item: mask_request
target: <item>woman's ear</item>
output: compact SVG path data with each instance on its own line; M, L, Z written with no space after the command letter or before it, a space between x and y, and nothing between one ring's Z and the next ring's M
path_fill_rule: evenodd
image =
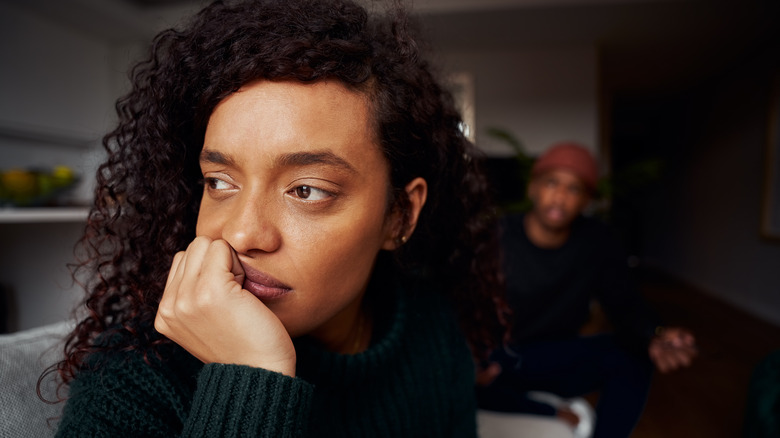
M427 199L427 183L425 179L418 177L409 182L405 187L407 202L402 204L406 204L406 208L396 209L392 214L390 220L391 226L388 234L382 248L388 250L392 250L396 249L405 243L411 236L415 229L421 211Z
M409 210L406 223L403 226L402 231L405 233L401 237L405 236L407 240L414 231L421 211L427 199L427 181L419 176L406 185L405 190L409 200Z

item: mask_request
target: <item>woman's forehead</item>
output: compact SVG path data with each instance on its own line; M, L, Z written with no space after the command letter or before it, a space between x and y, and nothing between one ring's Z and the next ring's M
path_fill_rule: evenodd
M363 94L348 89L337 81L323 81L314 83L258 81L247 85L226 98L216 107L209 120L200 159L208 162L252 160L263 159L280 165L321 163L343 168L348 171L354 171L375 160L386 161L375 140L374 125L369 115L370 105Z

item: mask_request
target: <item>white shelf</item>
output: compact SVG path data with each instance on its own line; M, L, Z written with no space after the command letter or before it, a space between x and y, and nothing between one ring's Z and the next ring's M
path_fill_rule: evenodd
M30 223L52 223L75 222L86 222L89 210L87 207L45 207L37 208L31 207L29 208L0 208L0 223L15 223L19 224Z

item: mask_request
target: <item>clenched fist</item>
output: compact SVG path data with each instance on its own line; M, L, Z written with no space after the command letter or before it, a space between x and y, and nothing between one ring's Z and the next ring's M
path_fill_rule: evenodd
M296 354L290 337L281 322L262 302L249 292L243 289L244 272L237 255L226 241L200 237L196 238L185 251L177 253L174 257L155 321L155 327L159 332L178 344L205 363L240 364L267 369L291 376L295 375Z

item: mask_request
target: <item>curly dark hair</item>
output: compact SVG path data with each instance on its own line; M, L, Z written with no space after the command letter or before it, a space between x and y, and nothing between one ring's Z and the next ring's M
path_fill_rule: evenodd
M487 181L479 169L480 156L460 131L461 119L450 93L437 83L412 34L409 17L398 5L380 18L348 0L256 0L236 3L217 1L196 15L184 30L165 30L154 39L149 59L137 65L131 73L132 91L116 103L119 125L102 140L109 157L98 169L95 199L79 248L82 258L74 267L74 278L81 280L87 292L85 316L66 340L65 359L55 366L62 383L70 382L89 354L108 347L96 344L97 335L109 331L123 341L110 347L151 351L169 341L151 329L173 256L194 239L202 188L199 158L208 119L218 102L248 83L259 79L303 81L335 80L370 97L375 131L391 169L392 207L404 213L408 200L403 187L417 176L429 182L429 196L412 239L393 257L400 266L422 268L437 279L459 310L459 321L476 358L482 358L503 339L507 308L502 298L494 212L487 198Z

